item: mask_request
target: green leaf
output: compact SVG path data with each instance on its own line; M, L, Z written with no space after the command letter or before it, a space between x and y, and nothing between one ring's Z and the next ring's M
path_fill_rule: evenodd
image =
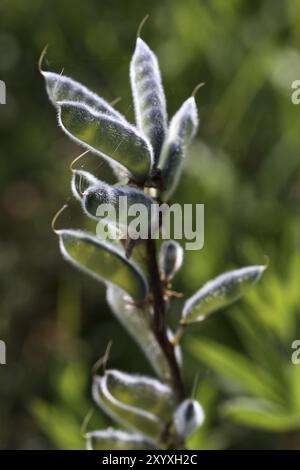
M163 146L159 162L159 167L161 170L165 188L161 195L162 200L168 200L175 190L179 181L181 175L182 169L188 146L191 142L198 128L198 115L194 97L191 97L185 101L181 107L174 116L171 121L166 139Z
M190 298L186 302L183 309L181 323L185 325L203 320L208 315L216 311L229 305L240 298L243 295L259 280L266 267L267 266L251 266L236 270L227 272L206 283L203 287Z
M80 423L76 421L73 414L66 411L65 407L54 406L40 400L35 400L31 406L31 410L34 416L35 417L44 433L51 438L51 439L58 448L64 450L79 450L84 449L84 442L80 434Z
M125 404L146 410L160 418L168 421L173 413L175 406L175 398L171 388L167 385L155 379L149 377L129 374L116 370L108 370L105 372L106 380L106 384L109 391L115 398Z
M167 123L166 103L157 58L144 41L138 36L135 49L130 66L130 75L135 111L137 126L149 140L152 145L156 162L158 160L165 135Z
M241 398L226 403L222 408L223 414L230 419L240 424L257 429L261 429L266 431L283 432L292 430L300 427L300 416L288 411L287 409L281 408L267 401L252 399Z
M156 338L150 327L152 317L152 313L149 307L139 307L133 304L130 298L119 289L112 286L109 286L107 290L107 301L112 311L120 322L140 347L149 361L157 375L163 380L168 381L171 377L168 363ZM176 348L176 354L179 361L180 359L180 349L178 345Z
M190 353L217 373L243 390L252 395L282 404L286 405L286 399L282 395L281 387L278 387L278 384L269 373L253 363L241 354L225 346L213 341L202 338L199 341L191 337L187 346Z
M98 112L111 116L122 121L126 121L124 117L103 99L80 83L66 76L46 71L41 71L42 74L45 80L47 92L50 100L57 108L58 102L65 101L79 102Z
M56 232L59 237L61 251L64 258L77 268L98 280L107 284L113 284L119 287L129 294L134 300L143 301L147 294L147 284L143 274L140 270L133 262L128 260L117 248L86 233L79 230L57 230Z
M87 450L147 450L154 449L153 444L149 441L143 436L139 434L132 434L122 431L110 428L106 430L95 431L87 433L86 437L87 439Z
M288 382L288 370L282 356L278 342L276 342L275 337L271 329L265 327L256 317L256 312L245 310L241 311L238 309L234 309L231 319L237 335L238 335L245 349L255 362L268 371L281 388L282 392L289 386Z
M112 395L108 387L107 376L102 377L96 376L93 381L92 394L95 401L105 413L106 413L114 420L128 429L140 432L154 439L159 439L165 423L152 413L146 410L129 405L119 400Z
M152 163L152 151L146 139L132 126L113 117L95 111L81 103L63 101L59 103L58 119L59 123L68 136L85 147L97 153L101 156L126 168L133 176L138 183L143 183L148 175L150 171Z

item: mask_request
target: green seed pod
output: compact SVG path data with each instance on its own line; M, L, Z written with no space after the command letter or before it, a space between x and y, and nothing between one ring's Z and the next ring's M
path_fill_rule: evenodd
M107 301L112 311L120 322L144 352L145 355L157 374L162 380L167 381L171 378L169 366L164 354L150 327L150 323L152 319L152 312L147 308L139 309L133 304L130 298L119 289L112 286L109 286L107 290ZM180 350L177 346L176 351L177 357L180 356Z
M130 430L141 432L155 440L159 438L164 424L158 417L146 410L129 405L115 398L110 392L107 382L107 377L106 375L102 377L95 376L93 381L92 392L94 400L102 410L118 423Z
M81 202L83 197L84 192L90 187L96 185L99 181L95 176L88 172L83 170L73 170L72 174L71 185L71 189L73 194L75 198Z
M160 196L164 200L168 200L174 192L179 181L187 149L198 129L198 115L194 97L191 97L185 101L181 107L174 116L171 121L166 139L163 146L159 163L166 190Z
M149 213L149 219L151 214L152 199L142 191L131 187L111 186L99 180L96 184L88 188L85 192L82 199L82 205L85 212L92 217L98 219L97 213L98 207L102 204L110 204L115 208L117 217L120 217L119 209L120 211L119 203L121 198L126 198L126 208L123 210L129 209L134 204L141 204L146 208ZM122 214L127 217L129 214Z
M175 412L173 421L177 434L183 439L187 438L191 434L198 428L203 424L205 417L203 409L198 401L191 399L187 399L181 403Z
M86 434L87 444L87 450L149 450L154 449L153 443L140 434L133 434L118 430L110 428L105 430L97 431L90 432Z
M182 265L184 253L183 248L179 244L179 243L173 240L169 240L163 242L160 249L159 264L160 268L160 272L163 279L167 280L171 280L178 271Z
M181 323L184 325L196 322L201 321L208 315L234 302L247 292L249 288L257 282L266 268L266 266L251 266L236 270L227 272L208 282L185 303L183 310Z
M61 252L64 258L81 271L108 285L112 284L117 286L127 292L131 297L137 301L144 301L147 294L147 283L141 271L133 262L128 260L116 247L104 241L100 241L91 235L79 230L55 230L59 238Z
M103 99L80 83L66 76L46 71L41 71L46 83L46 89L50 100L57 108L58 102L65 101L79 102L86 105L90 108L96 111L113 117L122 121L126 121L124 117Z
M156 57L144 41L138 37L137 39L135 51L132 58L130 66L130 75L137 127L149 140L152 145L154 154L154 158L157 163L166 132L167 120L166 104L158 62Z
M125 404L146 410L163 420L168 421L173 413L175 405L175 400L173 392L169 386L155 379L144 376L128 374L117 370L107 370L105 374L107 378L107 388L114 397Z
M128 170L133 176L137 183L143 183L148 175L150 171L152 163L152 150L145 138L141 136L137 130L129 124L116 119L106 114L96 112L82 103L70 102L59 102L58 121L62 128L69 137L85 147L99 154L104 158L114 161Z

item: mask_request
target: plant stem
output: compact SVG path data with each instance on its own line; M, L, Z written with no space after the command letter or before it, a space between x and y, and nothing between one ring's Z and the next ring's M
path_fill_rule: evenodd
M181 401L184 397L184 387L179 366L175 354L174 345L169 340L167 333L166 310L166 305L164 297L163 287L160 278L159 270L157 261L156 246L155 240L150 238L146 240L147 254L147 259L149 278L153 298L154 310L154 320L153 325L154 329L154 333L165 355L169 365L173 384L176 393L179 401Z

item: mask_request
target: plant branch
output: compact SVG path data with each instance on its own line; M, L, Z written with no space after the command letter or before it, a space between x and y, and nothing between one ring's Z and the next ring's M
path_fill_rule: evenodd
M159 270L157 261L156 246L155 240L150 238L146 240L147 254L147 261L150 285L153 297L154 311L154 322L153 320L154 333L165 355L169 365L173 384L175 390L179 401L184 398L184 387L179 366L175 354L174 346L170 341L167 335L166 308L164 297L163 287L160 278Z

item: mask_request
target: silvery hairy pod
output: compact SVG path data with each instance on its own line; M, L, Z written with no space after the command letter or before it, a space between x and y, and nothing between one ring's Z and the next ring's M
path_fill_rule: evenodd
M87 442L86 446L88 450L148 450L154 449L153 443L144 436L138 434L130 433L119 430L109 428L104 430L88 432L86 435Z
M69 137L86 148L96 153L112 162L112 165L119 164L127 170L138 184L142 184L147 177L151 169L153 157L151 148L148 142L133 126L126 122L104 113L96 111L83 103L68 101L57 102L58 110L58 121L60 126Z
M174 414L173 423L177 433L183 440L185 439L203 424L205 417L203 409L197 400L189 399L185 399L179 406Z
M161 152L159 163L165 188L161 195L162 200L168 200L175 190L180 178L185 157L186 157L187 149L197 131L199 122L197 109L194 96L193 96L186 100L171 120L167 135Z
M119 249L107 242L99 240L93 236L79 230L62 229L55 231L59 238L59 243L61 252L64 258L74 266L83 272L108 285L116 285L128 294L136 301L143 302L147 296L148 288L147 282L142 272L134 262L127 259Z
M149 140L153 149L155 163L158 160L164 139L167 125L167 121L166 102L162 84L158 61L156 57L145 42L138 36L136 43L136 47L130 65L130 76L134 105L137 127Z
M157 213L152 210L153 202L152 198L139 189L127 186L111 186L99 180L95 185L90 186L84 193L81 202L83 210L88 216L100 221L114 224L116 228L116 238L129 238L133 240L145 239L151 236L151 233L156 233L159 226L159 219ZM104 226L98 227L99 231Z
M227 272L208 282L189 299L185 303L182 314L181 324L185 325L203 320L208 315L232 303L237 300L249 290L260 278L267 266L259 265L261 266L251 266Z
M162 243L160 250L159 258L159 262L160 272L163 279L168 281L171 280L181 267L182 266L184 253L183 248L179 244L179 243L173 240L167 240Z
M168 382L171 378L169 365L163 352L151 328L152 316L152 312L149 306L138 307L132 303L131 298L119 289L113 286L109 286L107 289L107 301L112 311L116 317L141 348L154 370L161 379ZM177 345L175 349L176 356L178 361L181 362L181 356L180 347ZM169 339L172 340L172 334L169 330Z
M93 397L98 406L113 419L121 425L130 430L139 431L153 440L158 440L165 424L160 418L149 411L129 404L117 398L112 393L108 381L107 375L101 376L95 376L93 381L92 392Z
M102 98L80 83L64 75L42 70L40 71L45 80L48 96L53 105L57 107L59 102L65 101L69 101L81 103L96 111L110 116L120 120L121 121L127 121L124 117L108 103Z
M135 407L144 409L152 413L161 419L168 421L171 417L174 411L176 401L175 400L174 394L170 386L150 377L134 374L130 374L115 370L106 370L105 374L107 378L107 386L110 392L115 398L120 400L124 403Z
M93 175L89 172L83 170L77 169L72 171L71 188L73 194L76 199L81 202L84 193L88 188L97 184L98 184L99 180Z

